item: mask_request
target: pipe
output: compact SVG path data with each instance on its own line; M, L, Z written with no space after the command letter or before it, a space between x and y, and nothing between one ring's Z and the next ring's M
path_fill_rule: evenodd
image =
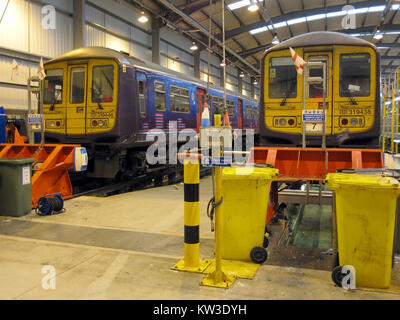
M209 31L196 21L189 16L187 15L167 0L159 0L158 2L184 19L184 20L195 28L199 30L214 41L222 48L223 48L223 42L213 36ZM244 59L232 49L230 47L226 46L226 51L251 69L257 74L260 74L260 71L257 69L246 60Z

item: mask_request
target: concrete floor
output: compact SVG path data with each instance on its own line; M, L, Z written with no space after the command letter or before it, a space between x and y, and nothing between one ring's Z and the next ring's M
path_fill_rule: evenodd
M107 198L83 197L66 201L66 213L41 218L33 213L21 218L0 217L0 299L162 299L169 300L200 299L366 299L400 299L400 290L396 290L400 283L400 257L396 257L392 283L396 286L389 292L381 292L358 290L350 292L334 286L330 271L325 267L314 269L297 267L295 263L283 263L279 256L284 250L271 247L268 262L261 266L253 280L238 279L229 290L199 286L205 275L174 271L170 269L183 255L183 184L123 194ZM213 234L210 230L210 222L206 215L206 206L211 194L211 181L209 177L202 180L200 189L201 211L200 233L202 258L212 258L213 248ZM42 268L47 265L54 266L56 274L55 289L43 289L42 284L44 275ZM316 261L324 260L319 256Z

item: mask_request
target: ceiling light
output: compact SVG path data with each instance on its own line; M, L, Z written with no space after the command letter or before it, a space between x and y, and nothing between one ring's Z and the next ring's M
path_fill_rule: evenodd
M198 47L194 41L193 41L191 46L190 49L191 50L193 51L198 50Z
M259 8L257 2L257 0L252 0L251 4L248 7L248 11L253 12L257 11Z
M277 36L276 34L274 37L275 38L273 38L271 43L274 45L276 45L280 43L280 41Z
M244 75L243 71L242 71L239 76L242 78L244 77Z
M221 61L220 66L223 67L226 65L224 61Z
M381 40L383 38L383 34L378 30L377 31L373 37L373 38L377 40Z
M148 18L145 14L143 9L141 12L141 15L138 19L139 22L142 23L146 23L148 20Z
M255 85L259 84L258 83L256 79L253 81L254 86Z

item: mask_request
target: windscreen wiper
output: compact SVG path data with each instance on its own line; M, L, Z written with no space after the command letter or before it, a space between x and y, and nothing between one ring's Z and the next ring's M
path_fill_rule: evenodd
M349 96L348 96L350 100L352 105L358 105L357 101L355 100L351 93L349 89L346 89L347 92Z
M280 106L285 106L286 105L287 97L287 91L286 93L285 91L284 96L280 104Z
M98 106L98 109L102 110L104 109L99 100L100 99L96 99L96 102ZM92 87L91 89L92 91L92 100L94 95L95 90L96 89ZM93 82L93 83L97 85L96 82Z

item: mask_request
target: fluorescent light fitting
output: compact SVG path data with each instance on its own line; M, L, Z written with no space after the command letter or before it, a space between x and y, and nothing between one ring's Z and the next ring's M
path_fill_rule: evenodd
M324 19L326 18L326 14L318 14L314 15L308 16L306 18L307 21L312 21Z
M235 2L228 5L228 8L231 10L235 10L249 5L250 3L250 1L248 0L244 0L236 2Z
M350 14L357 14L366 13L370 10L369 9L368 7L363 7L365 8L360 8L354 9L347 11L349 15Z
M400 4L394 4L391 6L391 10L399 10L400 6Z
M287 25L286 21L282 21L282 22L277 23L273 25L275 27L273 28L278 28L282 27L287 26Z
M223 67L226 65L224 61L221 61L220 66Z
M302 17L300 18L289 20L287 22L288 25L298 24L299 23L306 22L306 17Z
M259 8L257 2L257 0L252 0L251 4L248 7L248 11L253 12L257 11Z
M262 27L250 30L249 33L253 35L259 33L264 32L268 30L268 27L266 26L264 26Z
M244 75L243 71L242 71L239 76L242 78L244 77Z
M368 8L368 12L380 12L384 11L385 7L385 5L380 5L382 6L372 6Z
M139 22L142 23L146 23L148 20L148 18L145 14L143 9L141 12L141 15L138 19Z
M338 11L334 12L331 12L326 14L327 18L335 17L340 16L347 15L347 11Z

